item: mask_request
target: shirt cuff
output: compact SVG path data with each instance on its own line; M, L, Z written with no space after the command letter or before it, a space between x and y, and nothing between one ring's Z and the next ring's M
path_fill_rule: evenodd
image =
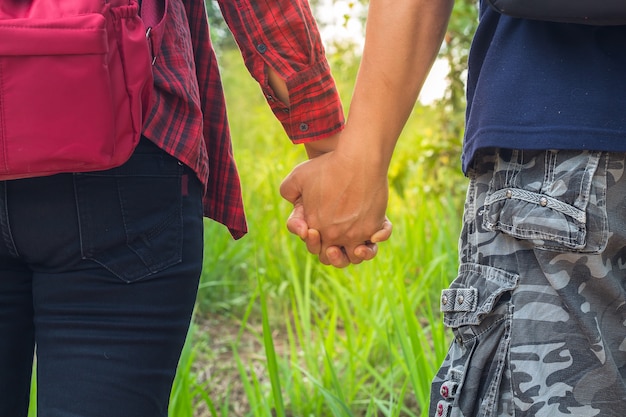
M285 80L289 94L290 105L288 107L275 97L268 85L265 95L272 110L283 126L290 139L295 143L303 143L325 138L342 130L345 122L344 114L341 101L327 62L323 61L305 70L292 75Z

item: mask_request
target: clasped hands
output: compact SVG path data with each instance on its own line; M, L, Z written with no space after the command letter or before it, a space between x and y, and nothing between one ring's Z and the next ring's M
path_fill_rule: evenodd
M317 256L322 263L340 268L374 258L377 253L377 243L387 240L392 233L392 225L385 215L387 206L388 196L387 170L369 163L357 155L344 155L336 150L319 155L298 165L292 171L282 182L280 190L282 196L293 204L294 208L287 221L287 227L290 232L300 237L305 243L308 251Z

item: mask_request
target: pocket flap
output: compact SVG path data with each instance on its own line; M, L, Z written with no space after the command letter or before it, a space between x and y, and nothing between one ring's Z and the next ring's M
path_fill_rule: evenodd
M479 325L484 315L492 311L501 295L516 288L518 284L519 276L490 266L466 263L460 266L458 275L449 288L442 292L441 303L441 309L444 314L444 321L447 326L455 328L464 325Z
M108 52L108 42L105 17L100 14L92 13L90 14L52 19L43 19L25 18L0 20L0 39L7 40L0 43L0 56L53 55L104 54Z

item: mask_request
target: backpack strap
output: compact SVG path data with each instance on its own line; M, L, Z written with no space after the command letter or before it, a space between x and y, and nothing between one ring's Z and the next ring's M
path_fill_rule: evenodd
M163 36L164 29L168 6L168 0L141 0L141 17L146 27L146 37L149 41L152 55L152 63L154 64L157 58L158 52L160 48Z

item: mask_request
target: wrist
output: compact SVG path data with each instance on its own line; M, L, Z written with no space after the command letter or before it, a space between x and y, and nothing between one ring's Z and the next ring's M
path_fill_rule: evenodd
M336 149L338 142L339 134L335 134L322 139L309 142L304 144L305 149L309 158L312 159L326 153L334 151Z
M344 134L342 140L340 140L334 152L337 157L344 160L346 164L358 167L371 173L377 175L382 174L386 175L389 167L393 149L389 150L387 145L391 142L377 141L375 136L369 135L365 132L355 133L357 132L349 132L350 136Z

